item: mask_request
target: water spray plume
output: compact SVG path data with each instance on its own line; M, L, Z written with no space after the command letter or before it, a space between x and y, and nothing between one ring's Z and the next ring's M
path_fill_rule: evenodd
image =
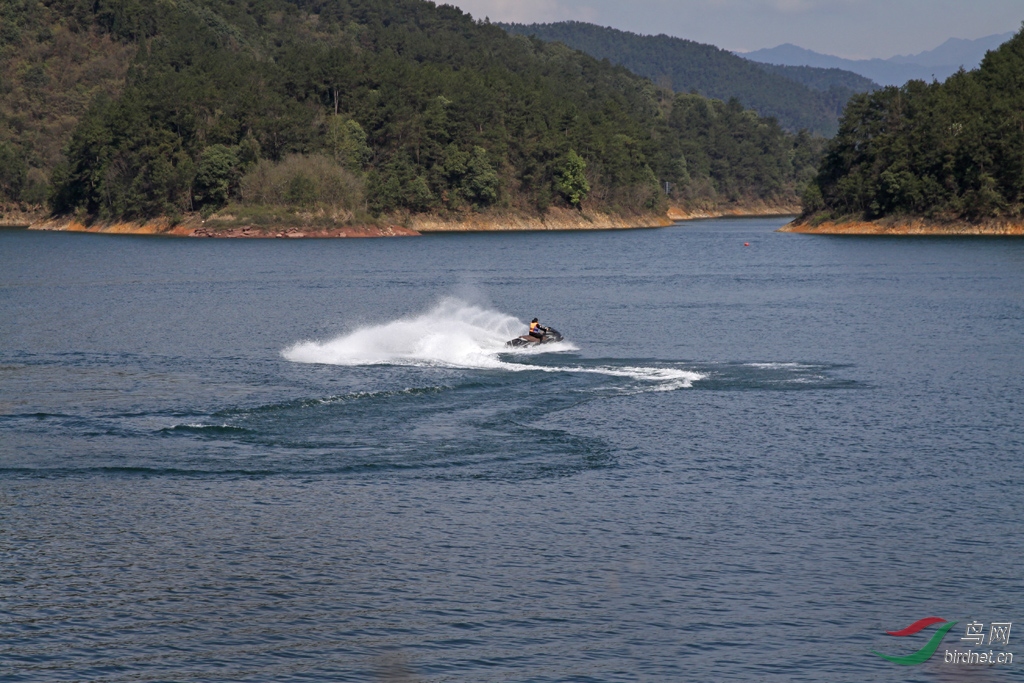
M525 356L579 350L568 341L510 350L505 345L506 341L525 332L526 324L507 314L470 304L458 298L445 298L428 312L377 325L366 326L330 341L302 341L282 351L283 358L295 362L346 366L397 365L446 367L511 371L516 372L529 371L594 374L632 379L654 384L656 391L686 388L703 376L698 373L678 368L654 367L567 367L508 362L499 356Z
M526 325L512 316L476 306L454 298L446 298L426 313L399 319L388 323L360 328L351 333L327 342L300 342L282 352L286 359L296 362L342 365L402 364L486 368L501 367L497 354L504 350L505 341L524 332Z

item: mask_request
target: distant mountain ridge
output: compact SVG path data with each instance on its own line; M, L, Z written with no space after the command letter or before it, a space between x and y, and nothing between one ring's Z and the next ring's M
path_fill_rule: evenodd
M774 117L781 126L791 131L805 129L827 137L835 133L839 116L845 104L854 93L872 91L878 86L857 74L833 69L814 69L807 67L774 67L750 61L714 46L664 35L647 36L582 22L569 21L547 24L498 24L510 33L531 36L547 42L559 42L599 59L606 59L675 92L693 92L724 101L734 98L763 116Z
M972 40L951 38L937 48L914 55L899 55L886 59L853 60L820 53L788 43L775 47L739 54L742 58L761 63L794 67L803 66L850 71L884 85L902 85L909 80L943 81L962 67L969 70L977 67L988 51L996 49L1015 35L1012 31L1004 34L996 34Z

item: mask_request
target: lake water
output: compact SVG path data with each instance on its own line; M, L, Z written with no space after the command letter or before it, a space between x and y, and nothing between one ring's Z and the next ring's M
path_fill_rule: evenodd
M784 219L694 221L659 230L441 235L379 240L197 240L1 231L0 256L0 677L8 681L1024 681L1024 646L1013 665L968 667L943 662L943 649L960 646L967 622L1016 622L1006 652L1024 640L1024 241L1007 239L843 238L774 233ZM902 639L886 635L928 615L958 621L935 656L920 666L898 666L871 653L906 655L925 645L935 628ZM501 346L535 316L564 333L566 343L518 354Z

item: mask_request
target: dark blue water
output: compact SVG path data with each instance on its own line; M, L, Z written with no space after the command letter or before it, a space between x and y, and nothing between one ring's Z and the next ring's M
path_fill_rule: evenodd
M902 639L884 635L928 615L958 621L942 647L958 647L967 622L1017 622L1006 652L1024 639L1024 240L828 238L773 233L782 219L697 221L662 230L432 236L414 239L220 241L0 232L0 678L12 681L881 681L1024 680L1024 661L991 667L945 664L940 652L921 666L897 666L871 653L908 654L923 646L935 629ZM567 344L514 355L501 346L535 315L566 334Z

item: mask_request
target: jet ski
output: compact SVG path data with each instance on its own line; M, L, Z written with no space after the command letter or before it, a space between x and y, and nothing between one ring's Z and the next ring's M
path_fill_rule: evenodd
M558 331L551 328L544 328L543 336L539 338L528 335L523 335L506 342L505 347L518 348L535 345L559 342L563 341L563 337Z

